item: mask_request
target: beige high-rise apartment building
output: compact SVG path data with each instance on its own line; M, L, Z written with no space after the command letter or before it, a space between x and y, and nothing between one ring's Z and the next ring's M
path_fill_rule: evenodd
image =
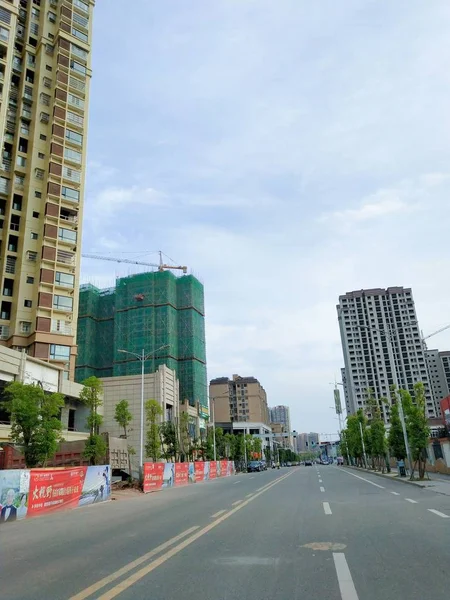
M232 380L227 377L223 377L211 380L209 388L210 406L211 415L216 423L239 422L248 422L269 424L269 414L267 402L267 396L263 387L257 379L253 377L242 377L238 375L233 375Z
M93 0L0 0L0 128L1 146L0 175L0 343L14 349L24 349L31 356L63 366L66 378L73 379L76 355L76 323L77 319L82 217L86 158L87 114L91 73L91 50Z

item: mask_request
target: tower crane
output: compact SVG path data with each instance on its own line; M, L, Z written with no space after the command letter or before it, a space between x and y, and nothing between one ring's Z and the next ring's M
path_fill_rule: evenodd
M427 349L427 346L425 340L429 339L429 338L442 332L450 328L450 324L447 324L447 325L437 330L426 336L421 335L421 340L425 350Z
M422 338L422 341L424 341L429 338L446 330L450 328L450 324L447 324L447 325Z
M174 270L182 270L185 275L187 272L187 266L183 266L171 265L164 263L162 257L162 251L159 252L160 258L159 264L154 263L150 263L121 258L109 257L100 255L92 254L82 254L82 258L87 258L114 262L121 263L133 264L137 265L153 267L157 267L159 271L164 271L169 269Z

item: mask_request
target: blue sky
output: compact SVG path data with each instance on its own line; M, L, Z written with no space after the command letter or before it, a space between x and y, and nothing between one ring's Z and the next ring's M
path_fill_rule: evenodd
M133 0L133 10L124 10L124 0L98 1L95 9L87 187L82 251L156 262L159 248L179 264L187 264L206 286L208 378L235 373L257 376L267 390L270 405L290 404L293 427L300 431L335 432L338 425L332 410L332 382L339 374L342 358L335 308L339 294L355 289L399 285L412 286L420 324L426 334L450 322L448 263L450 171L450 47L448 43L450 4L447 0L341 0L182 0ZM85 259L82 264L82 279L103 287L113 285L115 277L135 272L137 268ZM450 350L450 333L434 338L432 346Z

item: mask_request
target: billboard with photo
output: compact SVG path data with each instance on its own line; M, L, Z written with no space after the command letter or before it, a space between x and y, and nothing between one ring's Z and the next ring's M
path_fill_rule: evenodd
M179 486L183 485L187 485L189 482L189 463L175 463L175 485Z
M30 473L30 478L28 508L28 512L27 516L35 516L55 511L64 508L73 508L78 506L83 488L87 467L74 467L66 469L32 469Z
M162 489L164 477L164 473L165 463L144 463L144 480L143 489L144 493L155 491Z

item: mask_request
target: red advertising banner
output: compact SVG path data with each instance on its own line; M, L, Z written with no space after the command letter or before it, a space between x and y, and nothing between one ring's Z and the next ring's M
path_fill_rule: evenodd
M228 474L228 462L230 461L225 460L221 460L220 463L220 476L223 477L227 476Z
M175 463L175 486L183 485L187 485L189 482L188 475L189 477L189 463Z
M144 493L148 493L153 491L157 491L161 489L163 484L164 474L164 463L144 463L144 480L143 489Z
M210 461L210 470L209 479L215 479L217 476L217 461Z
M27 516L34 516L43 514L63 508L72 508L78 506L82 491L87 468L85 467L75 467L67 469L32 469L30 472L29 495Z
M198 461L194 463L195 467L195 482L199 482L204 480L205 474L205 462L203 461Z

